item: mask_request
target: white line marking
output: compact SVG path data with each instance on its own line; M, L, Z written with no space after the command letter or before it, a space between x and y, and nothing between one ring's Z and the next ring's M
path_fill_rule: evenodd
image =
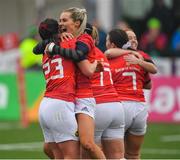
M1 122L0 125L0 130L7 130L16 129L14 128L18 129L23 128L19 125L21 124L16 123L18 124L14 123L9 123L3 122L5 123Z
M10 150L8 151L35 151L39 152L43 150L43 142L30 142L28 143L21 143L5 144L0 144L0 151L6 150L6 151ZM180 150L176 149L168 149L152 148L146 148L142 149L142 154L149 154L166 155L180 155Z
M161 141L166 142L175 142L180 141L180 135L168 135L166 136L161 136Z
M167 155L180 155L180 150L176 149L163 149L155 148L157 149L153 148L154 149L148 148L144 148L146 149L142 149L142 153L145 154L152 154Z
M32 142L28 143L21 143L5 144L0 144L0 150L14 150L18 151L16 150L27 151L42 151L43 146L43 142Z

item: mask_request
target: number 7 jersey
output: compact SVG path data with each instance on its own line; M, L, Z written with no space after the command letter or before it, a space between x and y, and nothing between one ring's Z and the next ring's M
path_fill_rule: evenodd
M122 101L138 101L143 102L146 100L144 99L143 86L145 81L145 77L146 73L143 68L138 65L130 64L132 65L127 64L123 57L126 55L123 55L116 58L110 59L109 61L111 66L112 72L112 76L114 84L114 86L116 89L119 95L119 100Z

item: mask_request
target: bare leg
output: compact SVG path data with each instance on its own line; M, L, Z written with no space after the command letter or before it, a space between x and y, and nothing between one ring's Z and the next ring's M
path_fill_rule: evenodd
M62 155L61 151L58 146L55 142L51 142L49 143L44 143L44 153L51 159L56 159L54 158L63 159L63 153Z
M91 156L90 156L88 151L86 150L81 146L80 151L81 160L82 159L91 159Z
M63 154L63 158L66 159L79 159L80 157L80 148L79 143L78 141L70 140L68 141L57 143L59 148L62 152Z
M90 156L90 158L101 159L105 159L105 155L104 154L99 146L95 144L94 139L94 122L93 118L92 118L89 116L85 114L79 113L78 115L77 113L78 129L80 141L82 148L88 152Z
M124 158L124 140L122 139L116 139L114 140L102 140L102 144L103 150L107 159L120 159Z
M144 139L144 135L139 136L133 135L129 133L126 133L125 138L125 158L128 159L140 159L140 153L141 147L143 143Z

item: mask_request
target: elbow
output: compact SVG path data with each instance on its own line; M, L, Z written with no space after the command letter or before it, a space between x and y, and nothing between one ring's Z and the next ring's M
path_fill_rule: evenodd
M152 84L151 81L149 82L145 84L144 83L143 89L151 89L152 88Z
M152 74L156 74L158 72L156 67L152 70Z
M156 74L157 72L158 71L153 71L152 74Z
M33 53L36 54L37 54L36 50L37 49L33 48Z
M43 54L39 52L40 51L35 48L33 48L33 53L36 55Z

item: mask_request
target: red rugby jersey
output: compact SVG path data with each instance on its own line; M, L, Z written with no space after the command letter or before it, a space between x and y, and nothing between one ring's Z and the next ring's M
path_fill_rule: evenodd
M123 55L116 58L112 59L109 60L112 70L113 78L114 85L119 95L119 99L122 101L126 100L139 101L143 102L146 100L144 99L143 86L145 81L145 77L146 73L143 68L138 65L133 65L135 64L128 65L123 58L126 55Z
M90 78L86 76L81 72L79 68L77 68L76 75L76 97L79 98L86 98L93 97L93 95L91 83ZM94 49L95 47L94 42L91 36L87 34L84 34L80 35L77 39L77 41L82 42L88 46L90 52L88 54L88 60L91 62L93 62L95 58L95 54Z
M43 71L46 81L46 86L45 97L49 97L63 100L67 101L74 102L75 98L75 67L74 63L70 60L66 59L59 55L56 55L51 58L48 57L47 54L44 54L43 59ZM76 39L72 39L72 40L61 42L60 45L61 46L64 48L75 48L75 45Z
M96 60L101 60L104 65L104 71L102 72L95 72L91 79L92 84L93 94L96 100L97 105L98 104L100 103L115 102L119 101L118 99L118 95L113 85L112 75L111 72L110 65L105 55L97 48L95 48L96 57Z

